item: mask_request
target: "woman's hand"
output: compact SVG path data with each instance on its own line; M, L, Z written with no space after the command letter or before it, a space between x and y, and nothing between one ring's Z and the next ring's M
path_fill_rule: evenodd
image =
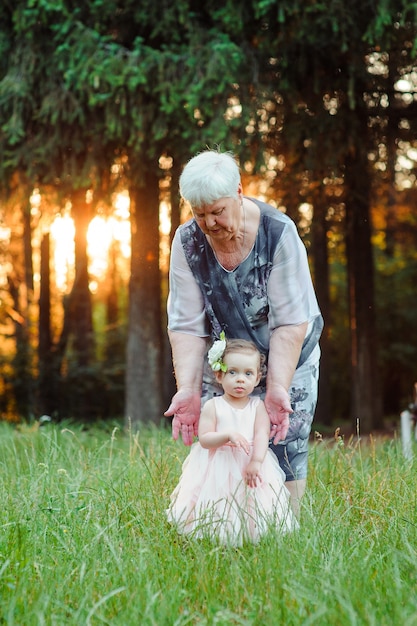
M173 416L172 427L172 435L174 440L177 440L180 433L184 444L190 446L193 442L194 438L198 433L198 425L201 408L201 395L191 390L179 390L173 397L170 406L164 414L167 417Z
M275 385L267 388L265 399L265 406L271 423L270 436L273 440L274 445L278 444L278 442L284 440L287 434L289 426L289 414L293 412L291 406L288 392L282 385Z
M307 321L297 325L291 325L278 327L272 333L270 339L270 349L269 353L265 403L266 408L271 424L270 437L275 445L280 441L284 440L287 435L289 424L289 415L292 411L288 390L295 372L308 326Z

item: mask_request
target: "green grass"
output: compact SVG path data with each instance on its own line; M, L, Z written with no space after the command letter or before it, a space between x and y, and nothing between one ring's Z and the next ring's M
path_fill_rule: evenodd
M172 626L194 625L325 626L417 626L417 565L416 464L404 461L398 441L316 442L311 446L309 488L303 502L300 531L284 537L267 536L258 546L249 545L236 549L182 539L164 520L169 496L178 479L187 450L180 442L172 442L169 431L145 428L136 433L124 433L116 427L46 426L32 432L29 428L19 431L6 424L0 424L0 624L23 626L53 625Z

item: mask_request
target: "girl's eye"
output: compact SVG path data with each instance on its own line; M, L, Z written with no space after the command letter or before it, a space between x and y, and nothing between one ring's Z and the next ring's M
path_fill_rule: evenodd
M252 376L253 374L253 372L251 371L247 371L246 374L246 376Z
M233 369L229 369L228 372L229 373L232 375L233 375L237 372Z

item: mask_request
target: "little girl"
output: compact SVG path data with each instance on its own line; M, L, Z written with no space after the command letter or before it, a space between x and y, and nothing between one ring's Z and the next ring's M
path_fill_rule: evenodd
M257 542L272 526L281 533L294 529L298 525L290 509L288 491L284 485L285 476L279 465L275 456L268 448L270 423L263 401L257 397L249 397L261 378L262 358L255 345L245 340L234 339L226 341L223 332L219 340L214 343L208 354L209 363L224 391L224 395L208 400L202 410L198 431L199 441L193 444L190 453L184 462L180 481L172 494L170 506L167 512L168 520L176 525L179 532L198 538L206 537L231 545L241 545L245 541Z

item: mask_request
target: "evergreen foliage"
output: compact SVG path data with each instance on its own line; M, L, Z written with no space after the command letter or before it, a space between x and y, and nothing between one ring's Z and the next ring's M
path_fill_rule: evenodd
M56 410L62 417L72 413L83 419L123 412L127 419L157 421L162 407L150 402L149 388L162 400L164 381L172 374L160 365L167 362L160 275L158 205L162 175L160 157L171 160L173 225L179 222L176 181L181 167L190 156L210 145L238 153L245 181L267 180L266 196L296 220L309 249L317 290L327 324L323 345L322 421L331 421L334 412L346 418L361 415L367 430L382 426L384 414L398 413L407 401L415 378L415 322L410 294L416 279L415 251L415 165L400 175L398 161L416 147L415 3L396 0L359 2L266 0L241 3L234 0L212 3L96 0L81 3L70 0L6 0L0 7L0 177L1 217L12 233L9 247L0 248L3 263L14 262L1 291L0 322L4 324L2 414L16 414L29 418L38 412L37 386L46 373L38 370L46 360L36 354L36 322L39 316L34 296L30 244L29 198L35 187L42 193L42 218L52 215L71 199L77 226L76 278L73 291L65 296L63 328L52 328L50 377ZM100 330L93 328L94 305L89 294L85 233L94 212L108 210L112 193L123 188L130 190L133 252L127 311L120 309L110 323L119 327L111 364L102 362ZM312 222L303 222L300 205L308 205L314 213ZM14 354L6 342L13 319ZM410 94L399 90L398 80L409 80ZM412 185L408 192L398 185L406 178Z

